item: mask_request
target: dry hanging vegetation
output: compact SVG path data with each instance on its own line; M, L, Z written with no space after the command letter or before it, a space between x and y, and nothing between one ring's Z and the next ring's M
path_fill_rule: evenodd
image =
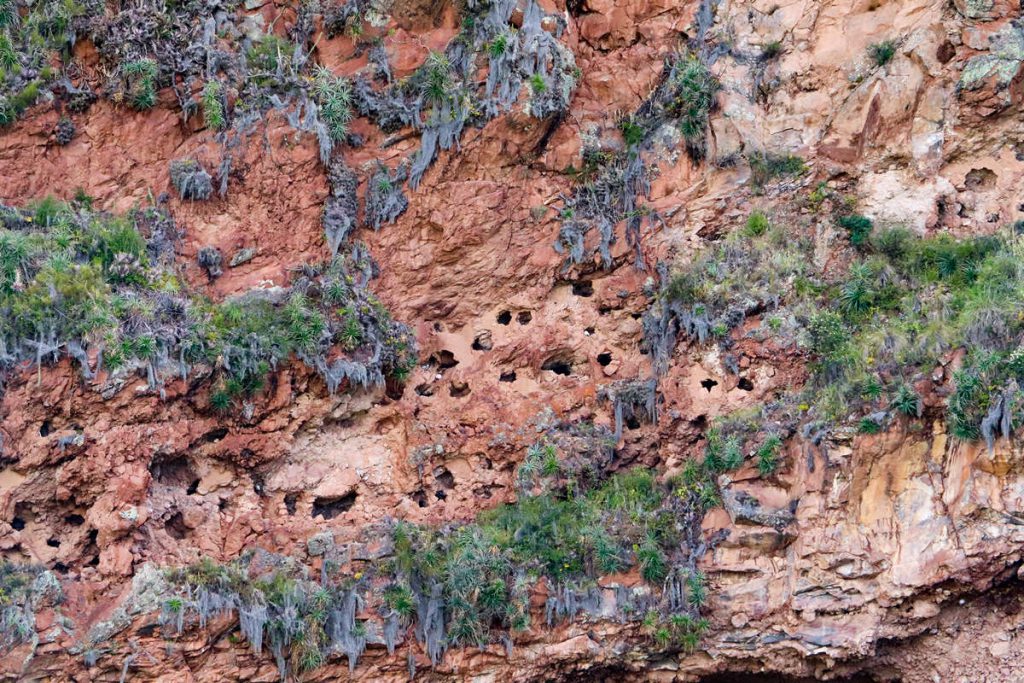
M302 267L290 287L254 291L216 305L188 292L173 270L173 245L178 233L171 218L157 209L139 209L123 217L92 211L85 197L69 205L49 198L21 210L0 206L0 366L7 371L26 361L37 365L67 356L76 360L87 379L104 370L115 373L144 370L151 388L159 390L168 374L187 377L192 366L212 367L215 375L211 406L224 411L236 400L256 394L270 371L295 357L318 371L330 391L382 385L386 376L404 377L415 363L415 344L409 329L394 320L366 287L374 269L365 252L358 247L326 264Z

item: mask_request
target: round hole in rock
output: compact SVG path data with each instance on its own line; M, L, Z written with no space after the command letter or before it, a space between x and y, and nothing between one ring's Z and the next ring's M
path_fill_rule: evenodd
M753 382L748 378L744 377L739 379L738 383L738 387L743 390L748 391L752 391L754 387Z
M165 522L165 531L173 538L180 541L186 537L188 530L184 523L182 512L177 511Z
M46 545L53 548L59 548L61 544L60 540L56 538L50 538L46 540Z
M597 359L598 363L603 367L607 366L611 363L612 359L612 354L609 352L603 352L597 355Z
M501 373L499 377L499 382L515 382L517 378L516 371L507 371Z
M319 497L314 500L312 514L314 518L318 516L326 520L332 519L350 510L356 501L357 494L353 491L340 497Z
M711 392L713 388L718 385L718 382L710 378L707 378L700 381L700 384L706 391Z
M499 313L496 318L497 323L503 325L509 325L512 319L512 315L510 311L505 310Z
M540 368L543 370L550 371L556 374L567 376L572 375L572 365L567 359L560 357L552 357L545 361Z
M417 385L415 389L415 393L420 396L424 396L426 397L433 396L435 391L435 387L429 383L422 383Z
M939 45L936 51L936 57L940 62L944 64L950 61L955 55L956 49L953 43L947 39L946 41Z
M640 420L635 416L631 415L625 418L625 424L627 428L631 430L635 430L640 428Z
M85 520L83 516L76 513L73 513L65 516L64 521L68 524L74 526L81 526Z
M472 343L472 349L478 351L488 351L493 348L493 344L490 331L486 330L477 333Z
M449 369L458 365L459 361L455 358L454 353L445 349L441 349L436 355L436 362L439 368L444 369Z
M405 389L405 384L392 377L388 377L385 382L385 395L390 399L396 401L400 400L403 397Z
M443 332L443 327L442 323L438 322L434 322L436 323L433 323L433 330L436 332Z
M572 293L577 296L584 297L590 297L594 295L594 290L592 281L583 280L572 283Z
M455 485L455 479L453 474L445 467L439 467L434 470L434 475L435 479L440 486L446 489L452 489Z
M464 382L451 381L449 388L450 397L459 398L469 395L470 391L469 383Z
M289 493L284 496L284 502L286 509L288 515L295 516L298 497L298 493Z
M981 189L989 189L995 187L997 180L997 174L990 169L984 168L973 169L966 174L965 181L966 188L973 191Z
M198 478L193 471L187 458L182 456L168 459L155 459L150 466L150 472L154 480L161 485L175 488L186 489Z
M446 500L447 496L446 492L442 490L437 490L435 493L435 497L439 500Z
M518 313L516 317L517 321L520 325L525 325L529 324L532 320L532 313L529 311L523 311Z
M424 490L418 490L411 495L412 499L416 502L419 507L423 508L427 507L428 504Z
M705 414L701 414L690 420L690 424L695 427L699 429L704 429L707 424L707 417Z

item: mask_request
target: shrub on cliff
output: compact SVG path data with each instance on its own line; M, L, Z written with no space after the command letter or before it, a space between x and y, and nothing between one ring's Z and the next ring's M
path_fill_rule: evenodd
M403 377L415 361L415 343L408 329L394 320L367 288L374 267L359 244L327 265L306 268L289 288L254 292L216 305L183 292L183 284L174 276L172 240L176 231L170 218L154 210L138 211L121 218L46 199L23 211L0 207L0 367L7 368L24 359L40 363L68 355L78 361L87 379L104 364L109 370L143 367L153 388L162 386L162 372L173 367L184 377L192 364L209 364L216 372L215 386L237 399L258 392L267 373L294 357L318 371L332 393L343 385L351 389L383 385L386 376ZM330 352L343 346L344 356Z
M0 647L6 651L31 639L35 633L35 610L44 604L53 605L61 599L60 585L52 574L41 567L13 563L3 559L0 563Z
M876 66L883 66L887 64L892 60L896 53L897 47L896 41L892 40L886 40L881 42L872 44L868 48L868 55Z
M923 403L906 383L928 375L960 348L966 352L964 367L954 379L946 417L952 432L962 439L984 439L991 445L997 436L1009 436L1024 420L1021 365L1015 349L1024 341L1024 241L1011 229L997 235L958 239L946 234L923 238L896 227L872 233L870 220L848 212L836 219L848 228L862 255L837 273L815 272L808 247L800 247L800 235L777 237L768 251L762 237L740 240L732 236L749 230L738 229L721 244L710 247L666 280L658 297L644 320L645 342L660 373L665 369L677 336L686 336L701 344L713 338L716 325L730 331L754 312L777 309L771 320L787 321L788 344L798 339L813 355L810 380L800 392L791 392L781 405L803 405L804 420L860 425L861 430L883 427L893 411L912 417L922 415ZM733 341L718 336L719 341L726 349ZM779 335L771 326L761 334Z
M310 581L296 564L260 552L224 566L209 561L167 572L173 592L165 598L161 619L169 631L179 633L195 620L201 625L219 614L236 613L244 637L257 653L268 645L284 675L322 662L338 651L346 654L353 669L364 646L367 625L355 619L356 607L373 607L388 649L393 652L398 629L410 625L435 666L449 647L484 647L498 640L511 647L513 634L530 626L530 587L544 576L550 589L545 610L549 626L558 620L601 614L601 595L593 581L600 575L636 567L651 591L617 590L616 599L620 617L637 619L644 614L672 629L670 639L655 637L660 647L671 650L695 646L706 625L698 614L707 594L702 576L694 570L704 502L696 496L693 479L661 483L646 469L626 471L592 487L573 487L521 495L518 501L481 514L476 521L435 528L398 522L391 527L392 552L377 559L360 561L348 572L337 572L333 556L326 556L319 583Z
M171 182L182 199L193 200L207 200L213 195L212 177L199 162L192 159L178 159L170 162L170 176Z
M138 110L150 109L156 105L156 95L158 71L157 63L153 59L145 58L127 62L122 67L121 71L125 81L125 96L132 107Z

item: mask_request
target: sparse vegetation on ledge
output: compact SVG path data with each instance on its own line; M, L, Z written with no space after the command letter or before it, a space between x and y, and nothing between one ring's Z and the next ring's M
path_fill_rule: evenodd
M281 676L314 668L335 654L345 654L354 670L372 631L392 653L402 634L413 633L434 665L439 663L448 647L481 647L496 641L511 647L517 632L530 627L530 592L539 579L546 578L549 592L545 613L547 623L586 616L600 618L603 594L594 581L600 576L635 568L652 590L614 589L617 618L641 622L660 648L676 651L695 647L708 624L699 614L707 596L703 578L695 569L702 512L717 499L706 495L707 482L693 472L662 484L648 471L637 468L588 487L573 476L564 487L543 488L540 494L523 493L518 502L483 513L475 523L429 528L398 522L391 526L390 549L377 561L354 561L343 570L328 553L319 580L311 580L306 569L291 561L252 554L226 566L206 561L167 573L175 592L165 599L161 620L173 634L224 613L236 613L242 635L257 653L267 646L277 661ZM529 475L559 481L560 459L553 453L549 465ZM365 621L355 616L369 606L376 615Z
M797 227L739 228L664 280L660 295L645 318L645 339L657 370L664 373L678 336L702 343L714 340L728 350L734 329L750 316L759 315L763 325L751 334L810 352L812 375L805 387L782 398L787 410L801 413L804 421L855 425L862 434L878 432L899 416L913 420L925 411L917 387L958 353L964 358L953 376L945 413L951 434L966 440L984 439L991 446L996 436L1008 436L1024 422L1024 353L1020 350L1024 335L1024 241L1012 228L993 235L959 239L943 234L922 238L900 227L876 228L869 218L852 213L844 202L833 220L848 232L852 250L849 267L828 276L815 267L809 236ZM766 471L773 459L764 457Z
M357 248L322 266L303 266L289 287L254 291L216 305L188 292L175 273L173 254L177 233L171 218L157 209L139 209L121 217L90 210L83 201L68 205L48 197L23 210L0 207L0 365L7 370L27 361L37 365L68 355L77 361L87 379L102 371L144 369L151 387L160 388L167 373L186 375L194 364L213 367L215 378L211 405L222 410L260 389L268 372L295 357L318 371L332 393L340 387L383 385L385 375L404 376L415 362L415 344L406 326L396 323L366 287L373 268L365 251Z

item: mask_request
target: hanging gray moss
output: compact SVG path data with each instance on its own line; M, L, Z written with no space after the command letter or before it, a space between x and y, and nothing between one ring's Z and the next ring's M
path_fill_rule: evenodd
M614 438L617 442L621 438L623 431L623 425L627 422L656 423L658 418L657 378L645 379L623 380L601 388L598 394L598 399L605 402L610 402L613 407L615 426Z
M169 169L171 182L181 198L188 200L205 200L210 198L213 193L212 177L199 162L193 159L179 159L171 161Z
M645 225L651 229L664 224L660 214L638 201L650 197L650 172L644 159L651 154L656 133L666 124L676 127L685 143L687 151L695 161L703 158L706 146L706 133L719 85L703 62L694 55L674 55L666 60L659 84L635 112L621 120L619 125L626 147L616 153L591 147L583 150L583 163L590 177L576 187L570 196L563 195L562 225L554 248L567 256L566 268L586 262L596 254L600 267L607 269L612 266L611 248L616 242L615 228L623 222L627 244L634 250L634 264L639 269L645 269L641 240ZM596 245L588 250L588 239L596 232Z
M400 165L393 173L389 173L386 167L378 162L376 171L369 179L366 197L366 222L375 230L379 230L382 225L386 223L390 224L395 222L399 216L407 210L409 202L402 189L407 173L404 165Z
M215 279L223 274L222 264L223 260L222 253L215 247L207 246L200 249L197 254L197 263L204 269L211 280Z
M184 380L195 365L210 367L214 376L212 403L222 411L234 400L260 391L267 374L296 357L322 375L329 391L380 387L387 377L405 376L414 361L415 341L410 330L390 317L367 287L377 271L363 244L351 245L328 264L303 267L289 287L250 291L212 306L181 286L168 287L175 277L173 244L177 234L170 217L151 209L120 218L46 199L31 211L0 208L0 242L6 252L20 255L0 272L0 371L16 367L19 362L49 363L68 355L79 362L84 378L94 377L101 367L113 373L144 372L151 389L162 392L165 378L174 372ZM66 234L94 236L75 241L78 251L63 251L59 262L52 261L57 239ZM217 250L205 249L198 257L213 276L221 267Z
M323 209L322 221L329 250L332 256L336 256L341 245L356 227L358 210L357 190L359 181L356 175L340 158L331 165L328 177L330 192Z

